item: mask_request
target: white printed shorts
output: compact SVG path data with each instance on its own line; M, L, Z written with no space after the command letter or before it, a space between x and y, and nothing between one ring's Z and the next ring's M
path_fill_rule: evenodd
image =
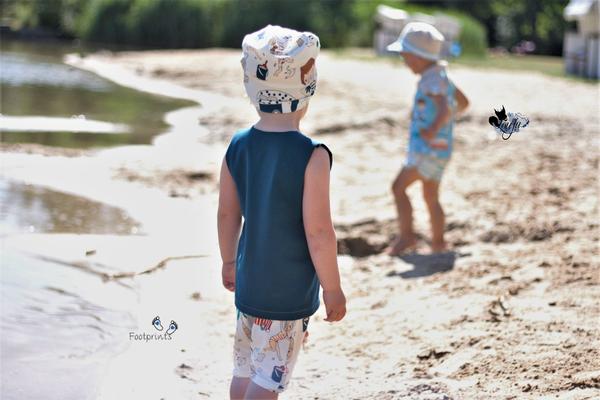
M409 152L405 166L409 168L414 167L416 168L420 175L429 180L434 180L439 182L441 179L445 168L449 161L449 158L442 158L438 157L434 154L429 154L414 152Z
M243 313L238 310L237 315L236 333L234 340L234 362L233 377L249 378L256 384L268 390L279 393L283 392L287 387L308 327L309 317L302 319L288 321L282 320L272 320L254 317Z

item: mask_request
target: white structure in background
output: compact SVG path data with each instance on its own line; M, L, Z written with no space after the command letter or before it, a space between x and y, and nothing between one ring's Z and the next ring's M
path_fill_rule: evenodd
M408 14L405 10L398 9L383 5L379 5L376 11L375 20L377 24L374 35L374 47L378 54L387 54L386 46L390 44L396 40L407 23L416 21L428 23L435 26L445 37L445 42L442 48L442 57L448 57L450 53L450 47L453 42L457 41L461 29L461 25L455 18L442 14L437 14L433 16L420 13Z
M565 68L567 73L592 78L600 78L600 11L599 0L571 0L564 11L564 16L567 21L577 21L577 31L565 33L563 45L563 55L565 62Z

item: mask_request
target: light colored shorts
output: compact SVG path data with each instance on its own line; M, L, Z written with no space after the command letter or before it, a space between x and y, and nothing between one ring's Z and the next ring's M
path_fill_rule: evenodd
M440 158L433 154L429 154L413 152L409 152L407 160L405 164L406 167L416 167L417 171L425 178L431 180L440 181L445 168L449 161L449 158Z
M279 393L283 392L287 387L308 327L309 317L301 319L288 321L263 319L244 314L238 310L237 315L236 332L234 340L234 362L233 377L249 378L256 384L267 390Z

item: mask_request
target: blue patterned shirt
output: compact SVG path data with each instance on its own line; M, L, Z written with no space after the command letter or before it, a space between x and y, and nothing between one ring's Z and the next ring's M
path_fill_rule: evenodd
M445 95L448 100L452 115L454 115L455 105L455 88L452 82L448 78L446 71L445 64L440 62L433 65L423 72L420 80L418 84L413 106L410 129L409 148L409 153L418 153L431 154L441 158L449 158L452 152L453 130L454 119L453 117L440 129L435 138L438 141L444 140L448 145L448 149L432 149L420 135L419 131L430 126L438 113L432 95Z

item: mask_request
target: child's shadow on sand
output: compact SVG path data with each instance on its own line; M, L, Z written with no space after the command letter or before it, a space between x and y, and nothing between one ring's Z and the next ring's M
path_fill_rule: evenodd
M413 269L402 272L392 271L386 276L398 276L406 279L423 277L432 275L436 273L452 270L457 256L454 251L440 253L428 255L415 254L416 253L399 256L399 258L409 264L413 264Z

